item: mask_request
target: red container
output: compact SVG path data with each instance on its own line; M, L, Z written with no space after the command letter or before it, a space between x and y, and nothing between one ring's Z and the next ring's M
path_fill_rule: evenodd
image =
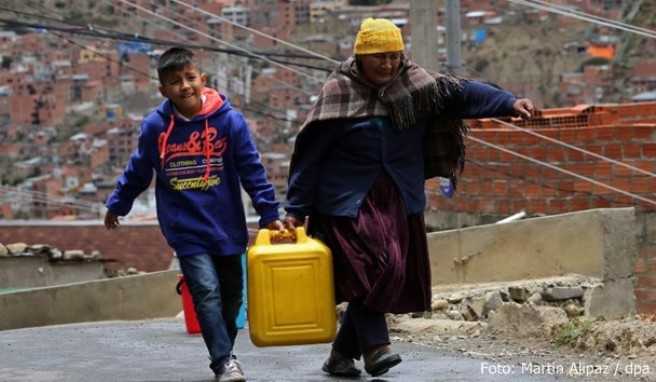
M195 309L189 289L187 285L183 276L180 275L178 276L179 280L176 289L177 293L181 296L186 328L189 335L198 334L201 332L199 323L198 322Z

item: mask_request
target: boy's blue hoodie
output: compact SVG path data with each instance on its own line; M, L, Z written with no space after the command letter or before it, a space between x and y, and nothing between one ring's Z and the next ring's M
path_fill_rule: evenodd
M240 182L253 201L254 206L260 216L260 226L265 226L279 218L273 187L268 181L258 153L252 141L243 115L233 109L226 98L213 89L205 88L203 92L204 101L201 112L187 122L176 116L170 100L166 100L142 122L138 147L133 153L123 174L118 180L116 188L108 198L107 207L114 214L124 216L129 212L136 197L150 185L154 169L156 176L156 195L158 219L164 236L178 256L206 253L225 255L242 254L246 248L248 236L240 189Z

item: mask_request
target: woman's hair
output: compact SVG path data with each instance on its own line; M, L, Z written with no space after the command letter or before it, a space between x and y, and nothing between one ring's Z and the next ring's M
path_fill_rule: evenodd
M193 65L193 61L194 55L192 51L182 47L172 47L167 50L159 57L157 69L160 82L162 81L163 76L173 71L177 71L182 69L188 65Z

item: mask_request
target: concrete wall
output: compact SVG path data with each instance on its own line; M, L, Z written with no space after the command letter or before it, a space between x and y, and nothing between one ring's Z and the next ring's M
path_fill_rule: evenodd
M599 277L605 279L630 277L633 272L633 264L637 250L635 217L633 208L601 209L531 219L498 225L494 224L428 234L429 251L431 255L433 284L502 281L537 278L574 273Z
M70 261L62 262L49 262L45 256L19 256L17 257L0 257L0 289L9 288L27 288L42 287L86 281L95 280L105 278L104 265L100 262L96 261L74 262Z
M175 290L178 271L165 271L147 274L79 283L0 294L0 330L80 322L112 320L135 320L174 316L181 311L181 301Z
M133 267L140 271L152 272L165 270L169 267L173 252L167 244L161 233L157 222L127 223L122 224L119 229L111 231L106 230L102 222L98 220L86 221L24 221L0 220L0 243L6 244L18 242L23 242L29 244L47 244L63 250L81 249L88 253L94 250L99 250L105 259L112 259L117 261L104 264L110 270Z
M644 212L638 213L639 229L639 239L640 247L638 256L635 267L635 271L637 279L636 288L636 297L638 301L638 308L640 312L656 314L656 212Z
M602 282L588 290L586 300L586 309L591 316L611 318L623 317L636 313L654 313L653 307L656 300L652 274L646 272L656 266L656 257L640 256L638 238L644 222L637 221L634 208L598 209L540 218L536 218L499 225L495 224L428 234L433 284L485 282L540 278L575 273L599 278ZM644 274L637 274L639 264ZM636 289L636 274L639 281ZM635 263L640 258L642 262Z

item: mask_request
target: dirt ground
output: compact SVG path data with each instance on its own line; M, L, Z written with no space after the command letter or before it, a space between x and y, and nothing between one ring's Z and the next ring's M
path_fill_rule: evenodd
M572 343L557 343L557 335L540 337L519 337L505 333L500 335L484 328L470 333L440 335L431 330L420 330L412 332L398 330L398 326L392 325L392 341L420 343L444 351L474 358L484 358L494 365L513 365L535 369L536 376L551 373L574 376L591 381L656 381L656 345L645 346L656 338L656 325L653 321L633 319L623 321L596 322L591 325L588 332L580 336L581 340L576 340ZM612 352L607 344L609 339L613 340L617 346ZM637 341L642 341L642 347L638 346Z
M433 312L422 315L412 314L389 316L388 320L393 341L418 343L451 353L489 360L491 365L513 365L535 371L536 375L552 374L572 376L587 381L656 381L656 316L636 315L619 320L593 319L584 315L582 311L577 314L565 314L565 309L584 305L581 298L556 303L536 302L517 304L511 301L503 303L514 310L547 311L546 319L536 316L521 316L513 322L511 314L507 322L494 318L494 312L487 317L452 317L451 313L462 308L465 301L475 305L475 294L482 289L473 287L470 291L461 294L456 298L448 298L449 291L434 291ZM542 283L531 282L523 285L529 290L556 283L572 286L585 285L589 280L578 279L562 281L547 280ZM486 293L494 289L507 290L508 284L483 287Z

